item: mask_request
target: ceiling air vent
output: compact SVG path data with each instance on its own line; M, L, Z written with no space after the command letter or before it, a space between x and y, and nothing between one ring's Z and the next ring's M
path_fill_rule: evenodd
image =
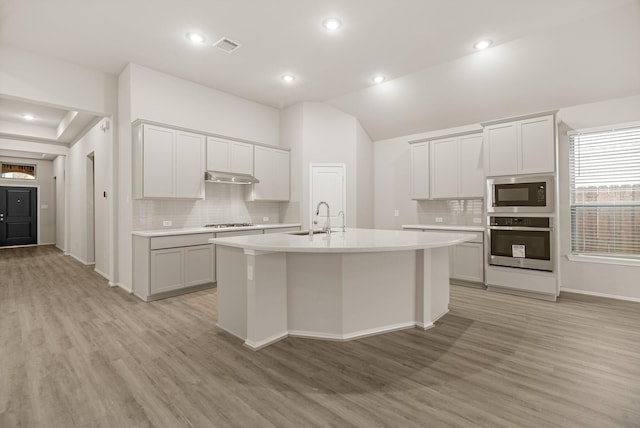
M216 42L215 42L213 46L227 53L229 53L233 52L238 49L241 45L239 43L235 42L230 39L226 37L222 37L221 39Z

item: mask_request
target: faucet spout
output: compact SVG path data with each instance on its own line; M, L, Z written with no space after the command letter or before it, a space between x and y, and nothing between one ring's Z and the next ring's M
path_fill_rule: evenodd
M332 234L331 233L330 214L330 208L327 202L323 201L320 201L317 206L316 209L316 216L318 216L320 211L320 206L325 205L327 209L326 219L326 223L324 229L323 227L323 231L328 235Z

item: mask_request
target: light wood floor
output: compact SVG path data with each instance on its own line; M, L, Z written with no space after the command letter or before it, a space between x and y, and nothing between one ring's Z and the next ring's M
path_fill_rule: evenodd
M51 247L0 250L0 427L305 427L309 426L358 427L640 427L640 304L564 294L556 304L452 285L450 312L430 331L411 329L345 343L287 339L256 353L244 348L239 340L216 329L216 290L209 290L146 304L116 288L110 288L102 277Z

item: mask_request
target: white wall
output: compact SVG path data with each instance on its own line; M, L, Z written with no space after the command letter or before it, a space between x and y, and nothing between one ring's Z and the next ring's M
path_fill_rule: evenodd
M64 252L66 252L66 229L65 225L66 195L65 196L66 188L66 156L57 156L53 161L53 174L55 178L55 209L56 207L55 216L56 221L55 232L55 243L58 248Z
M95 269L105 277L109 277L112 255L110 251L112 234L110 218L111 213L110 208L109 197L112 193L111 168L111 149L112 133L111 129L104 131L99 127L108 119L103 119L96 125L83 137L70 148L67 169L67 180L69 187L69 239L67 252L74 257L84 263L95 263ZM94 164L95 236L89 231L90 223L87 216L91 211L88 185L90 181L88 175L88 156L92 152L94 156ZM103 192L107 192L107 198L103 197ZM93 242L95 248L90 248Z
M371 181L373 165L373 147L368 137L355 118L323 103L305 102L284 110L281 119L281 125L284 145L291 148L292 177L291 198L286 214L288 219L294 217L293 210L297 208L299 213L299 220L305 229L309 227L309 168L312 163L346 164L346 219L348 227L373 227L373 211Z
M25 186L34 187L39 186L38 197L39 197L38 218L39 216L38 244L52 244L56 242L56 211L55 188L53 166L52 160L43 160L23 158L5 157L0 157L0 162L28 164L36 164L36 180L0 179L0 186Z
M131 122L140 119L190 129L196 131L238 139L275 145L279 145L279 110L206 87L134 64L129 64L119 76L118 86L118 133L119 137L118 150L118 286L131 291L132 277L132 241L131 234L137 201L132 201L132 159Z
M215 89L209 88L135 64L130 64L131 76L131 120L142 119L187 128L198 131L273 145L279 145L279 109L244 99Z
M559 209L560 223L560 245L561 249L560 266L560 289L576 290L582 292L640 299L640 266L625 266L584 262L569 261L566 256L570 251L569 169L569 150L568 131L640 121L640 95L636 96L582 105L561 109L558 114L559 126L558 138L559 144L559 171L560 205Z

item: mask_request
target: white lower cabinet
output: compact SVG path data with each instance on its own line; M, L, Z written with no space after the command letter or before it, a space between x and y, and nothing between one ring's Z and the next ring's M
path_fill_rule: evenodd
M430 229L426 226L402 227L406 230L440 233L444 232L465 233L476 235L473 240L449 247L449 264L450 278L451 282L462 284L471 283L484 285L484 232L450 229Z
M134 294L144 300L149 301L210 287L215 284L215 245L207 243L209 239L214 237L214 233L202 233L152 237L134 236L133 273L133 290Z

